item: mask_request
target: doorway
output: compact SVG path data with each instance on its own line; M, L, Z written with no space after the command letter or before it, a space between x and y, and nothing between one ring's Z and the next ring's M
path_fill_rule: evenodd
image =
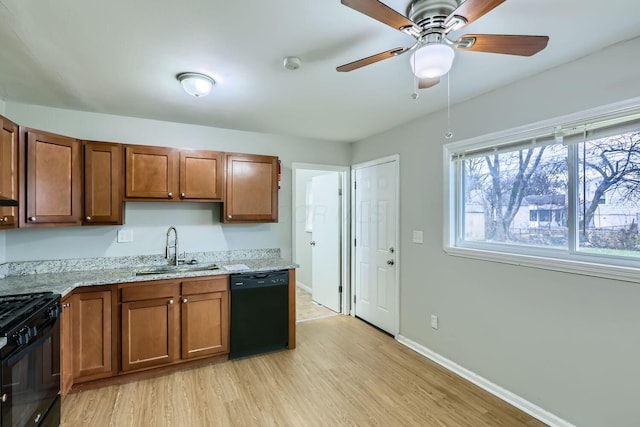
M398 251L399 209L399 155L389 157L355 165L352 171L353 194L352 213L352 227L354 234L352 268L354 291L354 315L395 336L399 333L399 255Z
M350 206L349 202L349 167L299 163L292 163L293 184L292 199L292 250L294 261L300 266L296 271L296 285L301 289L310 293L313 302L339 313L350 314L350 299L349 228L350 224L349 217Z

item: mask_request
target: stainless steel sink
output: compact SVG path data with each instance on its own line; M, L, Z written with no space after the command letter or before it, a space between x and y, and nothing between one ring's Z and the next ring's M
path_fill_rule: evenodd
M192 265L180 265L178 266L166 265L148 268L134 271L135 276L142 275L165 274L177 273L216 270L217 270L221 267L216 264L204 264L202 265L196 264Z

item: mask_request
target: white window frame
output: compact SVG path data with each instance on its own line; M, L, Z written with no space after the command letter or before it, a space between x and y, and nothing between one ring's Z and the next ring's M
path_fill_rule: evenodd
M592 255L576 251L577 241L570 239L567 250L517 245L497 244L486 242L457 242L456 233L460 228L462 219L456 205L460 196L458 183L461 178L454 175L461 173L460 168L454 167L452 159L453 154L491 146L497 147L543 135L558 134L558 130L576 130L585 128L585 123L605 122L610 121L614 123L624 117L640 116L640 98L635 98L630 100L540 122L461 141L445 144L443 148L443 196L443 249L449 255L564 272L640 283L640 260L604 255ZM577 195L575 186L569 185L568 196L573 202L569 203L568 226L575 229ZM570 174L576 165L575 149L568 148Z

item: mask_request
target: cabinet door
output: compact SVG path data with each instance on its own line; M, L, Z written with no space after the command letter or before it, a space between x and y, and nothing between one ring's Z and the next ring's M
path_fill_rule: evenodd
M138 301L121 304L122 346L122 372L159 366L173 362L178 358L178 348L179 320L177 306L172 298L161 298L161 299Z
M178 156L175 150L163 147L139 146L125 146L125 154L125 198L133 199L177 200L178 180Z
M182 296L182 359L190 359L219 354L229 353L229 332L228 291L212 293Z
M0 139L0 196L6 198L16 200L18 199L18 127L10 121L0 116L0 128L1 132ZM13 228L17 227L18 207L0 207L0 229Z
M218 201L222 200L222 188L223 174L222 153L211 151L180 151L180 198L184 200Z
M113 376L112 349L112 291L99 291L97 292L90 292L73 295L70 301L70 307L72 323L72 339L71 343L72 353L73 379L74 383Z
M277 222L278 208L277 169L278 165L277 157L244 154L226 154L226 198L223 210L223 222Z
M73 366L72 343L72 327L71 304L72 296L68 296L61 300L62 308L62 312L60 318L61 346L60 344L61 373L60 386L62 395L67 395L73 384Z
M105 143L85 142L84 147L84 216L83 220L84 224L122 224L123 203L122 198L123 174L123 159L122 146L117 144Z
M21 215L20 226L59 225L81 225L81 173L80 142L72 138L35 131L26 131L26 197L25 212Z

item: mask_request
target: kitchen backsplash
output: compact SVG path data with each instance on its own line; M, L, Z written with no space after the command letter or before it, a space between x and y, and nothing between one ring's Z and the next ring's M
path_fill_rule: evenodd
M122 269L127 268L137 268L158 265L167 264L167 261L163 255L137 255L131 256L67 259L55 260L10 262L0 265L0 278L19 275L53 273L77 271ZM257 249L186 253L186 261L194 259L201 263L211 263L258 259L281 258L280 248L273 249Z

